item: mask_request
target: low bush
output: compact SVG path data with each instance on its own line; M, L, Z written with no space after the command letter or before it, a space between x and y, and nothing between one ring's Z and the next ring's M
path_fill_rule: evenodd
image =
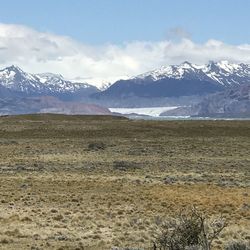
M153 242L153 250L201 250L210 250L213 242L219 236L220 232L224 229L226 225L225 221L221 218L209 221L203 214L196 209L194 208L188 210L182 211L177 218L168 221L162 224L159 232L155 235L155 239Z
M120 161L114 161L113 164L113 169L116 170L125 171L139 169L140 167L140 165L139 164L134 162Z
M242 241L233 241L226 245L225 250L250 250L250 243L248 242L249 243Z
M93 143L89 143L88 148L90 150L95 150L95 151L99 150L103 150L107 147L106 146L103 142L91 142Z

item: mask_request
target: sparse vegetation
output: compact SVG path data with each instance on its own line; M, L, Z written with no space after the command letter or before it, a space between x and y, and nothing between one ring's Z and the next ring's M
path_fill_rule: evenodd
M161 231L156 236L153 242L153 250L173 250L190 249L194 249L211 250L213 241L218 238L221 232L226 226L225 220L218 218L208 222L206 216L193 207L191 210L181 211L180 215L176 218L170 221L165 222L161 227Z
M115 170L126 171L138 169L140 168L140 165L137 163L125 161L114 161L113 165L113 169Z
M107 147L106 146L103 142L91 142L93 143L89 143L88 148L90 150L103 150Z
M213 249L224 249L231 240L249 242L250 230L249 223L250 215L249 202L250 122L246 121L132 121L119 117L70 116L45 114L39 115L0 117L0 185L1 189L0 208L0 248L9 250L22 249L67 249L110 250L112 247L151 250L153 237L158 227L168 218L174 218L177 211L191 204L196 205L209 218L222 215L228 221L228 225L213 243ZM104 149L96 149L91 143L100 145L104 144Z
M250 248L250 244L249 242L241 241L234 241L230 242L230 243L226 245L225 250L249 250Z

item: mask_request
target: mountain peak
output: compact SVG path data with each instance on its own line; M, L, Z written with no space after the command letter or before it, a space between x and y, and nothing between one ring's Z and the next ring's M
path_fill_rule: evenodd
M16 75L20 74L19 75L23 73L23 71L21 69L14 65L12 65L10 66L5 68L1 70L0 71L0 80L5 83L7 84L8 82L12 82L16 76Z
M228 60L222 60L217 63L228 65L226 64L230 64Z
M187 66L192 67L193 66L192 63L188 62L189 61L185 61L180 64L182 66Z
M60 74L48 73L48 72L46 73L40 73L35 75L39 78L41 79L39 80L43 79L47 81L50 80L55 79L60 80L64 80L64 77Z
M226 60L222 60L217 62L211 61L210 61L206 68L206 72L211 71L213 71L221 74L223 72L229 74L233 74L233 72L241 71L243 67L247 66L248 67L250 66L243 64L243 65L235 63L232 63Z
M53 73L47 72L43 73L36 74L38 75L52 77L54 77L65 78L60 74Z
M24 71L19 67L18 66L13 64L14 65L9 66L2 70L6 70L11 71L24 73Z

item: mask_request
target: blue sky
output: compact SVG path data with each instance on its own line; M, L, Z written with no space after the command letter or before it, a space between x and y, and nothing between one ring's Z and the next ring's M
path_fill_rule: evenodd
M176 39L175 33L180 34L187 35L195 42L202 43L212 38L218 40L231 44L235 44L250 43L250 31L249 27L250 21L250 1L246 0L140 0L32 0L14 0L10 1L0 1L1 5L0 12L0 23L10 23L26 25L39 31L55 33L61 35L66 35L88 44L96 44L113 43L118 44L123 42L139 40L154 41L164 40L169 38Z
M250 31L249 27L250 21L250 0L98 0L0 0L0 68L15 64L27 71L33 73L50 72L62 74L67 79L87 82L99 86L119 79L137 75L164 66L172 64L179 64L185 61L198 64L202 64L212 61L226 60L236 63L250 63Z

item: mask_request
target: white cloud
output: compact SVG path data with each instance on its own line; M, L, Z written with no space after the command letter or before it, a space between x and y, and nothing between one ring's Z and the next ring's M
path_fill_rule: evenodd
M206 63L210 60L227 60L235 62L245 62L250 63L250 44L231 45L212 39L202 44L195 43L189 39L184 38L177 42L168 40L156 42L140 41L136 41L125 43L120 45L108 44L101 46L91 46L74 40L69 37L61 36L49 33L42 33L28 27L18 25L0 24L0 68L14 64L18 65L26 71L33 73L48 72L59 73L70 79L85 79L93 83L96 81L100 84L103 80L105 81L114 80L126 75L133 76L153 69L163 65L173 64L177 64L187 60L194 63Z

